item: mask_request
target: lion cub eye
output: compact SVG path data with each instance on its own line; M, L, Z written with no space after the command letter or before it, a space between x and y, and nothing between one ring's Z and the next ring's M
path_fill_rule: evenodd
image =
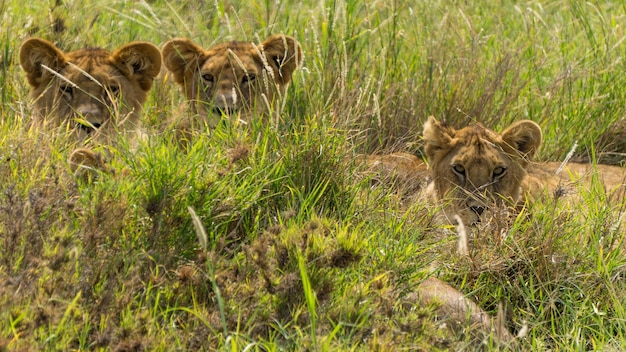
M107 87L105 92L104 95L104 99L106 104L111 104L113 100L118 99L119 97L119 87L115 85L112 85Z
M68 85L62 85L59 90L65 100L71 101L73 98L73 87Z
M207 73L202 75L203 80L208 83L212 83L214 82L214 78L212 74Z
M109 86L107 89L109 93L112 97L116 98L120 95L119 94L120 91L118 86Z
M256 79L256 75L254 74L248 74L244 76L243 75L242 82L240 83L244 84L247 83L251 83L255 81Z
M454 164L452 168L455 173L461 176L465 176L465 169L462 165L458 164Z
M493 178L496 179L501 178L506 172L506 168L504 167L496 167L493 171Z

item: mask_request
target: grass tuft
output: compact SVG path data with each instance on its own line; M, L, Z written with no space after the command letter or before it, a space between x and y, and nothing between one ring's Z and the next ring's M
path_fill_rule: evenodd
M619 163L623 160L626 78L623 59L625 6L621 2L531 1L520 3L385 0L376 2L341 0L311 2L229 1L201 2L127 1L26 3L9 0L0 2L0 203L0 350L357 350L494 350L503 347L439 320L436 307L415 301L416 286L432 274L446 281L494 316L505 306L504 326L515 334L522 332L517 348L524 350L618 350L626 348L624 204L611 203L598 179L590 189L580 189L582 202L570 205L553 198L525 208L520 214L496 213L478 227L466 227L467 255L458 256L455 229L435 226L428 201L386 184L376 185L361 174L357 154L399 151L420 154L422 124L430 114L459 127L475 121L498 129L518 119L532 119L542 126L545 142L539 153L540 160L563 160L576 144L573 160ZM225 123L196 131L188 148L178 148L169 121L181 114L182 95L167 73L156 79L143 114L149 138L134 149L128 140L107 151L113 172L100 172L85 180L73 176L67 160L74 147L62 132L32 130L29 89L17 57L22 40L39 35L66 50L98 46L112 50L135 39L161 44L175 37L188 37L206 47L226 40L260 41L277 32L295 36L304 49L304 61L270 119L255 119L247 125Z

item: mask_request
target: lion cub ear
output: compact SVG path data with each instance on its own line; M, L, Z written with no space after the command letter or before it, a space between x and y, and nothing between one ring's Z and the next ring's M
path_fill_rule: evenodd
M44 65L54 71L59 71L67 62L65 54L52 43L40 38L32 38L25 41L21 46L19 55L20 63L27 75L28 83L34 88L39 87L42 83L47 85L47 76L52 74L41 67Z
M276 35L272 35L265 40L261 45L261 51L265 53L266 57L274 72L274 77L279 83L286 84L291 80L293 73L297 67L301 65L302 61L302 50L300 45L292 36Z
M197 45L188 39L182 39L174 39L166 43L163 47L162 54L165 67L174 75L174 81L180 84L184 84L186 71L190 69L197 69L199 66L199 61L204 52L203 48Z
M542 143L542 134L541 127L535 122L528 120L523 120L514 123L504 131L501 135L502 138L505 143L519 152L522 156L524 158L531 161L532 159Z
M423 132L424 152L429 162L431 162L435 159L436 155L439 151L449 149L455 134L455 129L440 122L434 117L430 116L424 126Z
M159 49L153 44L146 42L133 42L123 46L114 52L112 56L114 61L119 65L126 68L130 77L137 81L141 89L147 92L151 87L154 79L160 71L162 62Z

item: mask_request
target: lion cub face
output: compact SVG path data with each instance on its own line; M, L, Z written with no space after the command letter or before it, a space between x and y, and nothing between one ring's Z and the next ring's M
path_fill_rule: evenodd
M135 42L123 46L112 53L103 49L83 49L66 53L47 41L36 37L23 42L20 51L20 63L26 73L31 90L31 96L34 100L34 115L35 122L54 127L62 126L70 128L80 140L88 138L107 139L116 136L118 132L133 132L140 127L140 113L154 79L161 69L160 51L153 44L142 42Z
M425 145L425 153L429 162L432 180L429 189L435 197L443 202L443 211L449 223L454 223L454 216L458 215L465 225L474 224L480 221L480 217L486 209L493 205L509 205L519 200L521 192L521 183L527 174L526 169L528 162L534 155L542 141L542 131L536 123L526 120L514 123L500 134L477 124L457 130L439 122L434 117L430 117L424 126L423 137Z
M254 111L264 111L278 93L282 95L296 68L302 63L302 49L295 39L288 36L272 35L259 45L245 42L230 42L219 44L206 50L187 39L175 39L165 44L162 50L164 64L173 75L174 79L181 87L194 113L207 118L209 126L214 127L223 115L238 115L246 121Z

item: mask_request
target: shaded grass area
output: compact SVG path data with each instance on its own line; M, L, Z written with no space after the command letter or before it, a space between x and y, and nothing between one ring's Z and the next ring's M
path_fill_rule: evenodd
M357 153L401 150L420 154L422 121L431 114L458 126L477 121L496 128L525 117L542 124L545 142L539 158L558 161L577 143L583 156L594 146L596 154L616 143L613 137L598 138L624 116L624 5L619 2L597 4L575 1L476 2L434 1L385 1L370 3L352 1L308 2L111 2L0 3L4 18L0 25L0 305L0 349L17 350L207 350L227 348L235 350L412 350L496 348L492 342L440 325L432 307L407 300L421 280L432 274L444 279L494 315L500 302L506 307L506 327L514 333L527 330L517 349L592 349L625 348L623 209L606 203L601 190L583 190L584 202L574 206L548 201L524 210L518 217L495 220L475 230L469 258L456 256L453 229L433 226L432 213L423 200L403 197L389 187L370 188L351 161ZM144 111L151 137L135 151L123 145L112 151L112 167L118 171L86 181L72 177L66 160L73 147L51 131L31 131L27 87L16 57L21 41L31 35L43 36L69 51L85 45L112 48L137 39L159 43L183 35L207 46L226 40L243 39L257 42L272 32L297 36L305 52L305 63L290 86L279 118L268 124L257 120L247 127L221 125L214 131L200 131L186 153L176 148L165 119L178 112L181 96L166 76L158 79ZM206 233L206 248L200 244L198 222Z

